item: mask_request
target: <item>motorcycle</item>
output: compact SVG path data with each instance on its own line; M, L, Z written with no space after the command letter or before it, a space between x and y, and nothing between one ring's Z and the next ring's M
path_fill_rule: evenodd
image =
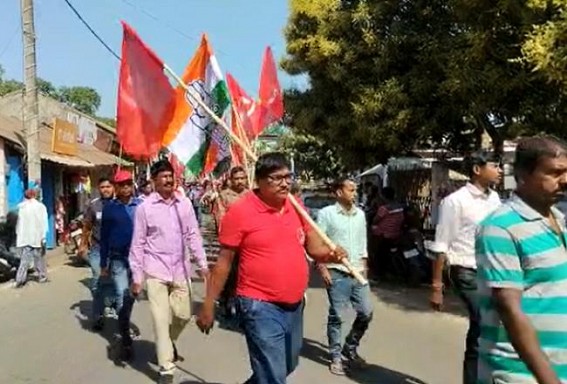
M9 212L4 222L0 223L0 278L3 280L8 280L14 277L20 263L20 259L17 251L16 250L16 233L17 213L13 212Z
M82 235L83 215L81 214L70 222L66 231L64 246L64 250L66 254L71 255L76 254L79 248L81 243Z

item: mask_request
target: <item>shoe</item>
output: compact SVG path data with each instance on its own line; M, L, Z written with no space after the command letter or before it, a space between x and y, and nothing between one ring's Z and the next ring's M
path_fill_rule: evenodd
M104 317L101 316L93 323L92 328L93 331L98 332L102 331L104 327Z
M160 384L173 384L174 382L174 375L171 373L160 373L160 376L157 383Z
M332 374L340 376L344 376L345 372L342 360L339 356L338 358L333 358L332 361L329 366L329 369Z
M14 289L19 289L23 288L26 284L25 282L21 282L21 283L16 282L14 285Z
M47 277L42 277L44 278L40 278L38 281L38 283L42 284L47 283L50 281Z
M343 360L347 362L349 366L361 368L368 366L368 365L367 361L363 358L356 351L350 351L345 348L344 348L342 352L342 356Z

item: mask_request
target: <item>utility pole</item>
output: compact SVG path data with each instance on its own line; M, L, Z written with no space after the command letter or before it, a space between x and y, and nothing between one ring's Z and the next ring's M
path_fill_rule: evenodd
M33 0L21 0L21 11L23 43L24 81L25 89L23 115L24 125L24 136L26 140L28 188L34 186L41 182L41 163L39 146L40 140L39 110L38 105L36 54L36 39L34 23Z

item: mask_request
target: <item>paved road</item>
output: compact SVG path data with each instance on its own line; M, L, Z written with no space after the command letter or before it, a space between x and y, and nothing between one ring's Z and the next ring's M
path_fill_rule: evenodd
M90 307L90 296L85 284L89 275L88 269L62 265L51 272L52 282L46 285L31 284L20 291L4 286L0 288L0 383L52 384L152 383L155 378L155 366L148 362L154 356L151 322L147 302L141 301L136 304L132 321L141 329L142 337L135 344L136 357L133 363L125 367L117 366L108 358L108 348L112 335L110 328L102 335L89 332L86 317ZM375 319L359 351L373 364L370 368L349 378L339 378L329 375L326 364L325 341L325 322L326 298L323 289L313 288L308 292L309 298L305 315L305 346L300 366L288 382L292 384L300 384L324 381L328 383L393 384L406 383L449 384L460 382L460 362L466 324L464 318L454 315L429 313L423 310L423 292L381 288L375 291ZM179 350L186 360L180 364L179 382L184 384L201 383L242 383L250 373L243 336L229 330L217 329L209 336L201 335L193 325L184 332L179 342ZM202 286L197 283L195 287L197 301L202 297Z

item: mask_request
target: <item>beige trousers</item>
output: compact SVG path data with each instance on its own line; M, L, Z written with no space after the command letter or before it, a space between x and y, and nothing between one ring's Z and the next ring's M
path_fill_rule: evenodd
M158 279L150 278L146 282L149 302L153 320L158 363L162 372L169 372L175 369L175 365L173 362L173 346L172 342L176 341L184 328L191 318L191 289L190 282L186 281L171 283L165 282Z

